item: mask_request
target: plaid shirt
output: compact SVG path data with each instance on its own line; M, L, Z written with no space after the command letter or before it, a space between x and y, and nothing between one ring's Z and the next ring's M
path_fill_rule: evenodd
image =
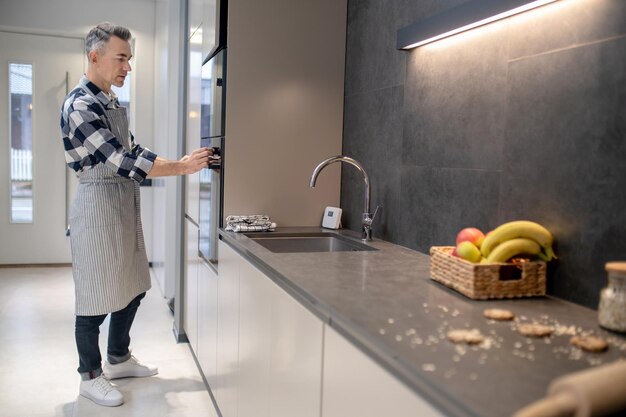
M131 142L131 151L126 151L120 142L108 128L105 119L104 108L117 108L119 104L114 94L110 98L84 76L78 86L71 91L65 99L63 104L60 124L64 143L65 157L67 165L75 171L80 172L102 162L109 168L121 176L141 182L145 179L152 166L157 155L135 143L133 135L129 131ZM82 89L87 87L97 100Z

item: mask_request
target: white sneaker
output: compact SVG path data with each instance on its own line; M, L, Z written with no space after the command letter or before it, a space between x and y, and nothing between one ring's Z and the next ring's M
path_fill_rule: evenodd
M123 404L123 396L116 386L107 380L104 375L101 375L96 378L89 380L81 380L79 394L85 397L100 405L112 407Z
M158 367L140 362L132 355L127 361L116 364L111 364L106 360L104 364L104 372L109 379L116 379L130 377L145 377L154 375L158 373Z

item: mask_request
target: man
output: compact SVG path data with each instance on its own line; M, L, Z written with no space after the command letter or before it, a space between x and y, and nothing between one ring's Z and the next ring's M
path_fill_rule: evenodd
M61 125L67 165L78 173L79 183L70 214L70 234L76 301L75 337L79 358L80 394L103 406L117 406L123 404L123 395L109 379L129 377L145 377L158 373L157 367L139 362L130 352L130 329L141 300L151 286L140 215L139 183L147 177L191 174L205 168L212 153L210 149L199 149L177 161L166 160L135 143L133 135L129 131L125 108L120 107L111 86L121 87L131 69L130 30L105 22L91 29L85 41L88 64L87 71L73 91L65 98L62 108ZM110 313L107 358L103 368L98 341L99 327Z

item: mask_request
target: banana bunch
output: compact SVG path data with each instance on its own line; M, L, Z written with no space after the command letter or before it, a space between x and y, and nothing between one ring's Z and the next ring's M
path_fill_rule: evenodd
M483 262L490 263L506 262L513 257L521 255L528 255L535 256L542 260L547 261L556 258L552 248L553 238L552 234L543 226L535 222L524 220L513 221L502 224L486 235L480 247L481 254L484 259Z

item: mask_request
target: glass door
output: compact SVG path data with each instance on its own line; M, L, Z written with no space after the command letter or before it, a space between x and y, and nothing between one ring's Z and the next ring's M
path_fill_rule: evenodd
M0 32L0 149L0 211L0 264L38 264L71 262L69 240L65 235L69 188L66 176L67 168L65 162L59 122L62 101L68 90L76 84L83 72L84 66L83 40L50 36Z

